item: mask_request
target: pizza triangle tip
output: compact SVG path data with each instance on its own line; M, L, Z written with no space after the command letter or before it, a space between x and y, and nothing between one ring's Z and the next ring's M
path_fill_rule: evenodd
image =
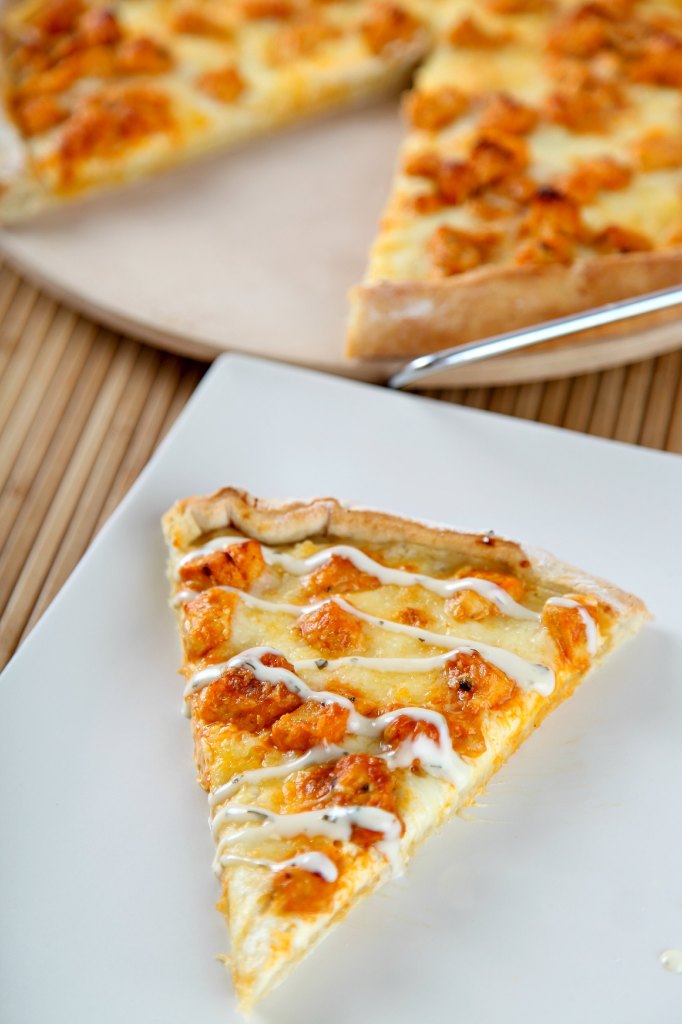
M184 651L185 701L190 710L200 780L208 791L216 853L214 868L224 887L220 907L231 931L233 980L242 1005L247 1008L273 989L352 908L386 879L402 871L421 842L450 816L475 800L493 774L544 718L573 691L589 670L639 627L649 613L638 599L543 554L491 535L473 535L342 505L332 499L282 502L262 501L230 487L211 496L178 503L163 519L169 545L172 604L179 618Z

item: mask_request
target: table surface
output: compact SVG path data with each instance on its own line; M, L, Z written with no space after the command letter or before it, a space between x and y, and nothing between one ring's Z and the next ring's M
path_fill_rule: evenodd
M8 267L0 264L0 667L4 665L54 597L105 520L117 506L189 398L205 370L204 364L170 355L100 327L42 293ZM682 454L682 349L665 356L598 373L525 385L423 392L435 398Z

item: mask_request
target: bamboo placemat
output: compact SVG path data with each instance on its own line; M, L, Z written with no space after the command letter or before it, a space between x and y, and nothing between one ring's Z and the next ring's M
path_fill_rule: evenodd
M101 526L121 500L185 404L206 369L203 364L164 353L100 327L49 298L0 263L0 668L8 659L54 597ZM682 350L630 366L573 378L516 386L423 392L435 398L682 454Z

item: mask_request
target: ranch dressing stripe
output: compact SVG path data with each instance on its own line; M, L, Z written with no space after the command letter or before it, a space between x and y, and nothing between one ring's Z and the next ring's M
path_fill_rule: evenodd
M364 716L356 711L351 700L331 691L318 691L311 688L294 673L284 669L264 665L261 659L264 654L280 654L275 649L259 647L242 653L221 666L212 666L197 675L190 685L206 685L220 676L223 671L245 666L251 669L257 679L274 685L279 682L304 700L311 699L323 705L337 704L349 711L347 733L374 738L380 737L390 723L399 717L407 717L417 721L424 721L435 726L439 734L440 749L436 752L436 744L429 752L428 768L435 774L440 774L459 788L464 787L468 783L471 770L467 764L452 748L447 724L443 716L435 710L419 707L403 707L374 718Z
M327 882L331 883L336 881L338 877L338 871L333 861L324 854L313 851L309 851L281 861L274 861L258 858L252 858L235 854L223 854L217 864L219 876L222 873L220 869L230 863L241 863L256 866L265 867L276 873L294 867L320 876Z
M452 651L465 648L476 650L512 678L524 689L538 688L533 681L527 683L526 676L520 669L531 664L519 657L494 646L477 643L445 634L441 634L378 617L359 609L340 597L334 597L306 606L301 606L267 601L236 588L225 585L217 588L236 595L248 606L263 610L298 616L315 611L327 603L332 602L356 617L383 630L409 636L432 645L446 648ZM531 666L531 668L539 668L549 671L545 666Z
M445 654L431 657L380 658L349 656L333 659L304 659L296 662L294 666L296 671L339 667L345 665L353 665L379 671L402 673L415 673L433 671L443 666L456 651L477 653L507 675L522 689L535 691L546 697L553 692L555 681L553 670L548 666L530 662L511 652L497 647L468 639L438 634L375 617L359 611L340 599L332 599L342 606L357 613L359 617L389 631L404 633L441 647L447 646L448 650ZM193 675L185 689L184 696L188 697L202 687L215 681L226 669L238 667L243 663L241 654L225 663L220 663L202 670ZM298 680L292 692L301 693L298 687L308 689L302 681ZM264 647L251 649L265 653L281 653ZM276 677L264 677L262 681L277 682ZM283 672L274 668L273 672ZM311 690L310 697L316 692Z
M214 825L218 824L224 827L231 823L244 823L259 820L261 824L221 837L214 861L214 870L218 871L221 863L221 858L226 848L236 843L253 845L269 838L290 838L301 835L326 837L333 840L350 841L354 825L382 834L384 839L375 846L391 864L395 871L400 871L399 842L402 830L401 822L395 815L380 808L368 806L336 806L290 814L280 814L263 808L245 805L233 805L220 810L214 820Z
M349 751L335 745L325 746L320 745L312 748L303 755L292 760L287 760L277 765L248 770L238 773L225 783L209 794L209 807L212 808L226 800L243 785L257 783L264 780L281 777L285 777L294 771L312 765L316 765L336 761Z
M585 606L579 602L570 598L560 597L555 597L547 600L546 605L551 605L569 608L574 608L578 610L585 628L587 650L590 655L594 655L597 650L599 642L599 633L597 624Z
M304 559L281 553L261 544L263 558L267 564L279 566L292 576L305 576L328 561L335 555L347 559L360 571L373 575L385 586L407 586L418 585L444 598L464 590L473 590L492 603L507 616L520 619L538 620L538 614L517 603L503 588L490 581L472 577L450 580L441 580L427 575L386 567L350 545L335 545L324 549ZM245 543L251 538L235 537L219 537L182 557L176 567L176 578L179 578L179 570L183 565L200 557L239 543Z
M554 689L554 673L548 666L532 663L509 650L476 641L466 640L461 637L446 637L410 626L399 628L401 624L382 621L384 628L393 632L412 631L412 635L422 638L435 646L450 648L443 654L436 654L432 657L365 657L352 653L345 657L324 658L326 664L322 668L336 669L348 665L377 672L432 672L449 662L455 652L477 653L511 679L523 690L533 690L547 697ZM317 658L305 658L293 666L297 672L320 668Z

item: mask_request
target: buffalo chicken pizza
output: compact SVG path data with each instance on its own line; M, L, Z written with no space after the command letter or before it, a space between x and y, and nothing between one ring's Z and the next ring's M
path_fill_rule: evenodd
M534 729L612 649L636 631L648 614L640 600L541 553L489 534L471 535L346 506L327 498L303 502L269 502L229 488L210 497L181 500L164 517L172 595L182 637L186 708L191 718L199 780L207 793L216 848L214 866L222 891L219 907L230 928L234 985L245 1010L273 989L348 911L390 877L402 871L418 845L447 818L475 799L492 775Z

